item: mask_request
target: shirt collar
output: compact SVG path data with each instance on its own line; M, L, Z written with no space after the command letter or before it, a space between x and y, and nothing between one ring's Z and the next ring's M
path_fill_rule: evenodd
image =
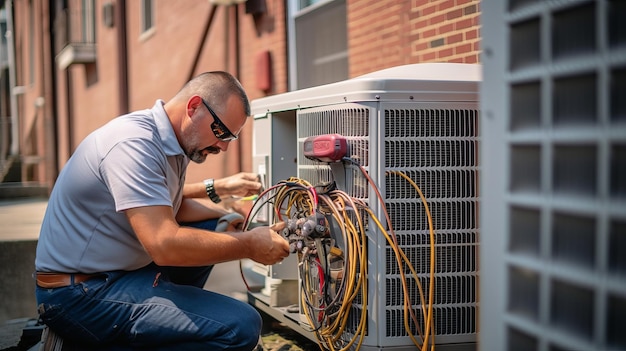
M153 114L156 125L161 138L164 151L167 156L172 156L181 155L186 156L176 137L167 114L164 109L164 101L159 99L152 108L151 110Z

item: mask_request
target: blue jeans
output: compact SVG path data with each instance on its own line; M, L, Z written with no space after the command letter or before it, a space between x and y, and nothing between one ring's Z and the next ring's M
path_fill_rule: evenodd
M100 276L81 283L55 289L35 288L40 315L44 323L64 339L64 345L72 346L71 350L133 350L142 348L152 350L252 350L258 343L262 323L260 315L252 306L232 298L202 289L212 267L162 267L152 264L135 271L121 271L105 272Z

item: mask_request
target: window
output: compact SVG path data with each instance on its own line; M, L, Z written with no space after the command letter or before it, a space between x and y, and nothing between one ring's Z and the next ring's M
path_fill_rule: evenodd
M344 80L348 78L348 63L346 5L346 0L290 0L288 4L290 13L288 27L289 55L290 91Z
M154 24L154 5L153 0L141 0L141 30L142 33L146 32L153 28Z
M54 32L56 59L59 69L63 70L73 64L88 64L96 62L96 19L95 15L96 9L95 4L96 0L84 0L68 2L63 0L56 0L55 5Z
M324 0L299 0L299 4L298 9L300 10L315 4L320 3Z

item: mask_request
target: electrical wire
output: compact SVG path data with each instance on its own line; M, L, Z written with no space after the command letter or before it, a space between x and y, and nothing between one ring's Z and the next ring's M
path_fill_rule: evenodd
M409 182L419 195L424 207L425 212L427 216L428 222L430 241L430 268L429 279L430 277L429 290L428 313L424 313L426 325L425 328L426 331L424 339L423 337L422 349L428 345L429 340L429 335L432 335L432 345L431 349L434 350L434 341L435 333L433 319L434 292L435 282L435 271L436 253L435 246L434 227L431 213L426 199L418 185L409 177L405 173L398 171L389 171L385 174L391 174L400 176L404 179ZM424 305L422 289L414 269L411 264L408 264L415 277L420 293L420 298L422 302L422 309ZM405 327L410 331L407 321L405 316ZM415 339L411 337L414 342L419 347ZM405 259L408 263L408 259L404 256Z
M344 160L357 166L374 191L379 202L389 228L390 236L381 225L378 225L379 229L386 238L393 250L399 267L400 279L404 296L403 302L404 320L406 330L413 343L422 350L428 345L429 336L428 331L430 330L434 340L434 324L432 323L433 315L434 284L435 250L434 229L430 212L426 199L419 188L416 183L403 173L398 171L394 171L386 172L386 175L391 174L399 175L408 181L414 188L420 196L425 208L428 219L430 238L430 273L429 296L428 311L425 310L425 304L422 285L416 273L414 277L418 289L422 310L426 325L426 336L422 331L411 306L410 298L403 267L403 261L413 273L414 269L411 263L399 247L395 232L383 198L378 187L368 174L365 168L347 156ZM422 341L421 343L410 333L410 326L408 323L409 315L415 326ZM371 217L379 223L372 212Z
M418 274L399 244L383 198L377 186L363 167L353 160L345 158L344 160L356 165L374 191L384 213L388 231L364 201L350 196L341 190L332 190L321 194L308 181L292 177L269 188L259 195L244 222L244 231L248 228L251 222L265 205L273 208L275 222L308 218L315 215L325 216L330 226L336 229L331 232L332 242L327 238L318 238L309 242L298 254L298 266L300 281L301 310L322 348L341 351L347 350L354 346L357 350L361 347L366 333L368 302L366 217L373 222L389 244L398 265L403 294L404 327L414 344L422 351L427 350L429 343L433 351L435 333L433 309L434 300L435 244L433 220L425 197L415 182L402 172L396 171L385 172L386 176L397 175L409 182L419 195L428 219L430 243L430 259L428 301L426 301ZM412 307L404 266L409 268L417 286L425 327L423 331ZM413 335L410 322L414 324L421 341ZM353 319L353 312L361 308L358 320ZM340 237L343 247L334 246ZM240 265L245 285L249 288ZM354 323L348 328L348 321Z

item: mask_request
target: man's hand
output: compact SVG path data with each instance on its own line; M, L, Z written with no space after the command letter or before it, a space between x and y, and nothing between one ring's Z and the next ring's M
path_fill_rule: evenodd
M216 193L222 197L229 195L243 197L259 194L262 190L263 187L259 179L259 176L255 173L250 173L242 172L231 176L219 179L215 179L214 184Z
M257 227L251 230L252 234L250 245L250 259L263 264L270 265L280 262L290 254L288 242L279 233L285 226L285 222L279 222L270 227L265 226L261 227Z

